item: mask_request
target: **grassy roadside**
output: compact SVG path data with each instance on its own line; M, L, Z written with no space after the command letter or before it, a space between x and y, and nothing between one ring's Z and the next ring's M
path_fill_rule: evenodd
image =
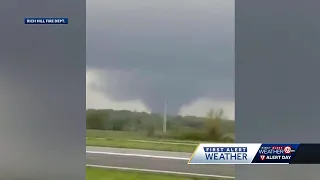
M207 178L180 176L163 174L149 173L133 171L125 171L125 174L123 171L119 170L113 170L98 168L87 167L86 170L86 180L219 180L221 179L211 178Z
M121 139L92 139L88 138L87 140L86 138L86 145L89 146L111 147L124 148L142 149L153 150L166 151L185 152L190 152L190 153L194 152L194 151L197 146L198 145L189 145L173 144L159 143L141 142L137 142L129 141Z
M115 131L107 131L91 130L87 130L87 134L86 145L89 146L112 147L123 148L144 149L153 150L167 151L184 152L188 152L193 153L195 149L200 142L194 141L182 141L173 139L163 138L156 138L146 137L146 135L142 133L137 132Z
M169 142L176 142L191 143L195 143L197 144L202 141L181 140L173 139L169 138L159 137L148 137L144 134L146 133L139 132L121 131L116 131L98 130L86 130L86 137L92 138L96 138L115 139L122 139L141 140L146 140L155 141L157 140Z

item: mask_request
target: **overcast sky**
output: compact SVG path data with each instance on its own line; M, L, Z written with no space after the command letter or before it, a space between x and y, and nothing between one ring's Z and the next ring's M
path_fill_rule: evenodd
M211 108L223 108L227 117L233 120L234 116L234 0L228 0L116 0L88 0L87 6L87 108L123 109L152 112L163 112L165 99L168 98L168 111L172 114L194 115L203 116Z

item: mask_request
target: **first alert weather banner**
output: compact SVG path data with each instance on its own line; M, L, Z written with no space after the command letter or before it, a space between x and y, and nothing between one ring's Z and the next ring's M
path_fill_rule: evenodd
M198 146L190 159L188 164L320 164L320 144L272 144L252 143L248 144L240 143L234 143L232 144L201 144Z

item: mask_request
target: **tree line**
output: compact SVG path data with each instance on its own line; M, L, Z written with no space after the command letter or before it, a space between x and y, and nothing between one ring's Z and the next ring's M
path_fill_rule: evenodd
M223 119L223 110L214 111L213 109L209 110L206 117L185 116L167 116L167 132L162 134L163 122L163 116L159 114L151 114L143 112L134 112L126 110L113 110L109 109L101 110L88 109L86 112L86 123L87 129L100 130L123 131L127 131L144 132L146 136L164 138L170 138L184 140L216 141L233 142L234 140L234 121Z

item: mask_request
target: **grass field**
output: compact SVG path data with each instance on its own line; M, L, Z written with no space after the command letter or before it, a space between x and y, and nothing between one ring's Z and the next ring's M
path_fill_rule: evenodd
M91 146L111 147L126 148L142 149L157 150L167 151L188 152L193 152L197 146L201 142L189 141L180 141L171 139L163 138L147 138L144 134L137 132L113 131L87 130L87 134L86 145Z
M116 131L98 130L86 130L86 136L89 137L95 138L99 138L122 139L129 139L127 138L134 139L146 139L146 137L144 133L135 132L125 131Z
M189 141L179 140L167 138L146 137L145 133L138 132L124 131L116 131L98 130L86 130L86 136L92 138L98 138L117 139L123 139L142 140L159 140L169 142L177 142L194 143L198 143L201 141Z
M142 149L153 150L167 151L186 152L193 152L197 146L197 145L192 146L188 145L164 144L166 143L160 144L161 143L154 144L156 143L142 142L133 142L124 140L112 139L87 139L86 141L86 145L89 146L111 147L124 148Z
M184 176L180 176L163 174L149 173L134 171L125 171L125 174L123 171L119 170L106 170L108 169L97 168L87 167L86 172L86 180L219 180L221 179L211 178L190 177Z

